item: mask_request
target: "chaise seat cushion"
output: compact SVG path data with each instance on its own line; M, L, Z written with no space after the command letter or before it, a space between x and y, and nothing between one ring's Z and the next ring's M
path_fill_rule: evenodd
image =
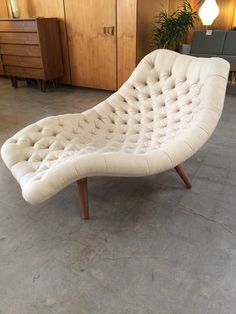
M215 128L221 114L223 105L229 66L227 62L219 58L206 59L183 55L167 50L157 50L145 57L138 66L129 79L120 89L106 100L91 109L79 114L69 114L45 118L25 128L6 141L1 150L2 157L8 167L21 186L24 199L33 204L40 203L55 194L69 184L84 177L97 176L144 176L162 172L174 167L190 157L205 143Z

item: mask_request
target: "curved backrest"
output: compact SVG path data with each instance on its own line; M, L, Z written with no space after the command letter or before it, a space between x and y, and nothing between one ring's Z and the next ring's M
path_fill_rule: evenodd
M165 50L156 50L148 55L142 60L126 83L121 88L119 92L129 98L130 102L139 100L141 106L146 105L150 96L153 107L158 106L159 110L155 112L161 115L164 113L170 118L174 119L180 110L183 115L191 110L193 113L202 109L212 110L220 114L222 110L223 106L229 70L229 66L228 62L220 58L198 58L186 55L182 55L173 51Z
M151 148L158 148L165 152L171 159L173 165L183 162L197 151L207 140L216 127L223 108L229 70L229 63L221 58L199 58L181 54L169 50L161 49L152 52L143 58L126 83L115 93L106 100L93 109L98 113L108 117L107 122L117 119L118 127L122 127L125 131L130 130L129 135L127 140L134 142L139 140L141 135L141 142L147 141L151 140L153 144Z

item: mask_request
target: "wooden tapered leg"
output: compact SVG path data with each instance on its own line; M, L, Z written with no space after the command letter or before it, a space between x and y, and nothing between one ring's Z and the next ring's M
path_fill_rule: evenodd
M187 188L190 189L192 186L192 184L190 180L184 170L184 168L182 164L181 164L177 166L176 165L175 169L181 178L184 182Z
M58 83L58 79L54 79L52 81L53 83L53 87L58 88L59 84Z
M46 92L46 81L42 80L43 79L38 79L37 81L39 89L43 92Z
M10 76L10 80L13 87L16 88L18 87L17 81L17 77L13 76Z
M88 198L87 182L87 178L83 178L83 179L77 181L80 197L80 207L81 211L80 214L82 219L89 219L89 215Z

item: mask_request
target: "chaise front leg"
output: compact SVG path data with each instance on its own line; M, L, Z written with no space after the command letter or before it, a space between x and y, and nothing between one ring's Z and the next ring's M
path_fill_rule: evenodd
M82 219L89 219L89 214L88 197L87 182L87 178L84 178L77 181L80 197L80 214Z
M181 164L177 166L176 165L175 169L181 178L184 182L186 186L186 188L190 189L192 186L192 184L190 180L184 170L184 168L182 164Z

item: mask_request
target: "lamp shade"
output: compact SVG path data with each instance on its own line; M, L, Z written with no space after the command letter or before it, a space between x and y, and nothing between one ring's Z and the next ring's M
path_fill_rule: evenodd
M216 2L216 0L205 0L199 10L199 15L202 21L203 25L211 25L215 19L219 14L219 8Z

